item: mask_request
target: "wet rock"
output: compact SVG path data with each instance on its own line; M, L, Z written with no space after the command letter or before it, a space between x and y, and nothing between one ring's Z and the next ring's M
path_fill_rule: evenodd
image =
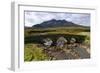
M45 47L50 47L51 46L53 42L50 38L47 38L43 40L45 42L43 43Z
M73 44L77 41L76 40L75 38L71 38L70 43Z
M67 42L66 38L62 37L59 37L56 43L56 47L63 48L65 44L66 42L67 44Z

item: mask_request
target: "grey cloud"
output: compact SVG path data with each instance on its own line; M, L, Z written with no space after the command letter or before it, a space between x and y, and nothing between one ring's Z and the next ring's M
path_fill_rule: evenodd
M90 15L88 14L80 14L76 13L78 14L74 13L64 13L50 12L25 12L25 22L28 22L24 24L27 26L30 26L41 23L41 22L53 19L60 20L64 20L62 19L69 21L71 21L75 23L84 25L89 26L90 24ZM28 25L29 22L30 25Z

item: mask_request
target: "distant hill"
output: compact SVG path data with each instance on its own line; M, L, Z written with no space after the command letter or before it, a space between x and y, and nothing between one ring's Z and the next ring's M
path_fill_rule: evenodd
M47 28L60 27L87 27L85 26L79 25L72 22L71 22L64 20L58 20L52 19L52 20L41 22L43 23L37 24L32 26L32 28Z

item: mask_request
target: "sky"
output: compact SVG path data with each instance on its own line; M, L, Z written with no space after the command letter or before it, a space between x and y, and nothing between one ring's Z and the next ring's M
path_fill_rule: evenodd
M90 14L82 13L69 13L65 12L67 13L62 12L64 13L58 12L43 12L29 11L25 11L24 15L25 13L25 19L24 23L25 21L25 26L30 27L32 27L34 25L39 24L45 21L48 21L53 19L60 20L64 20L68 21L81 25L86 26L90 26Z

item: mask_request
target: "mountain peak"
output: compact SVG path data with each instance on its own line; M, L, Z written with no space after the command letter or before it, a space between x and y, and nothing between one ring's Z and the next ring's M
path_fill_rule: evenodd
M49 21L58 21L56 19L52 19Z
M47 28L60 27L80 27L82 25L75 24L75 23L64 20L59 20L54 19L46 21L45 21L39 24L34 25L31 27L36 28Z

